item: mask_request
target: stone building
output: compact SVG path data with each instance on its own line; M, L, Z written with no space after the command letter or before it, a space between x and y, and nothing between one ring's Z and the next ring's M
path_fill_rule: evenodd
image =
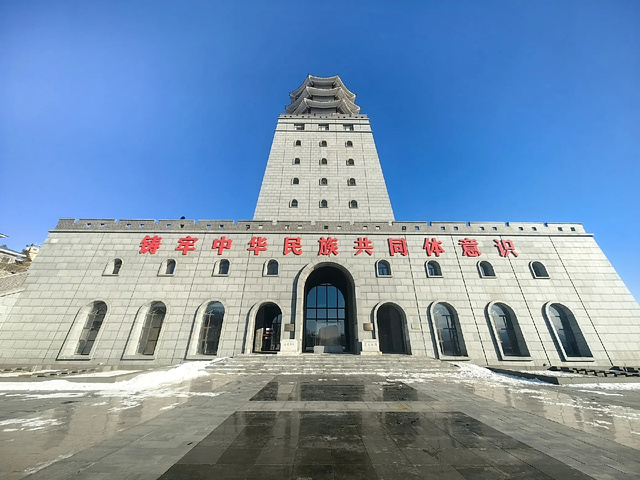
M258 353L293 355L323 352L374 355L395 353L493 365L519 366L640 364L640 308L594 240L579 223L427 222L395 221L369 122L339 77L307 77L278 121L253 221L61 219L47 239L32 266L24 290L0 330L0 361L5 364L155 366L222 356Z

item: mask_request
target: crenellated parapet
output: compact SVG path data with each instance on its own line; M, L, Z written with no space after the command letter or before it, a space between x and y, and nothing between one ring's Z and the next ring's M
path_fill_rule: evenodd
M482 235L500 235L504 234L515 235L540 236L592 235L587 233L581 223L508 222L361 222L339 221L297 221L209 220L177 219L169 220L131 219L60 219L54 231L59 232L63 231L124 232L128 231L137 232L145 231L152 232L178 232L227 231L234 232L249 231L319 233L351 233L360 232L364 233L423 234L435 235L442 234L463 235L467 234Z
M308 75L303 84L294 91L290 93L291 104L286 107L286 113L295 115L314 114L338 114L357 115L361 109L354 103L356 95L347 89L342 82L339 76L325 77L319 77Z

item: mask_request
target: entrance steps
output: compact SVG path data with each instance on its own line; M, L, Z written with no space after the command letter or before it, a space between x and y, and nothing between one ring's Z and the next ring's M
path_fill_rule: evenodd
M355 375L400 375L439 372L445 373L455 371L457 366L435 359L402 355L361 356L356 355L307 354L292 356L252 354L223 359L206 367L208 372L215 374L254 375L267 374L271 375L282 374Z

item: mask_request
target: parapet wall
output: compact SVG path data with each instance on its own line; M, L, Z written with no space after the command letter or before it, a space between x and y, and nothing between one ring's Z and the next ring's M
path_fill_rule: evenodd
M546 236L593 235L585 232L582 223L522 222L373 222L317 221L277 221L233 220L151 219L63 219L59 220L54 231L85 231L116 232L133 231L138 232L149 231L153 232L190 231L226 231L239 232L259 230L274 232L298 231L303 232L321 232L328 231L334 234L338 231L349 232L369 232L415 234L457 234L494 235L498 234Z

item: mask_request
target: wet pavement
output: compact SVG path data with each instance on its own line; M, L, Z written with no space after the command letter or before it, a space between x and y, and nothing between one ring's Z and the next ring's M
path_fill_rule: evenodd
M448 370L422 375L338 375L316 374L208 375L182 383L135 393L93 392L0 392L0 479L176 479L471 479L640 479L640 391L551 386L494 375L475 377L476 369L456 373Z

